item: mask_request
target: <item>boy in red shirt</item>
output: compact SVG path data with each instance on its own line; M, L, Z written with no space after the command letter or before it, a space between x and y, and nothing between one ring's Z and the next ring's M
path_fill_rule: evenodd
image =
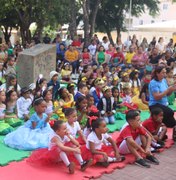
M158 165L160 163L159 162L152 154L150 150L151 147L150 147L152 139L151 135L146 131L144 127L141 126L140 121L140 116L139 111L135 110L129 110L126 115L126 119L128 123L128 125L122 129L118 138L117 139L117 145L121 154L127 154L132 153L135 157L136 159L135 164L145 167L149 168L151 166L145 161L147 160L153 163ZM146 155L146 159L146 160L142 157L140 153Z
M160 108L153 108L151 111L151 117L148 119L144 121L142 125L151 133L153 137L156 141L158 144L163 145L164 145L164 141L167 137L166 132L167 134L167 127L162 123L163 117L163 110Z

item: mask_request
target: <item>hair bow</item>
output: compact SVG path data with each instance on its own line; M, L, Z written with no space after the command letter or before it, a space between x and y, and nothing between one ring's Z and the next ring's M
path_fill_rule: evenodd
M98 111L98 110L95 106L91 106L90 111L91 112L97 113Z
M52 128L55 122L55 120L50 120L49 123Z
M98 119L98 117L96 116L88 116L89 120L89 124L92 125L92 121L94 121Z

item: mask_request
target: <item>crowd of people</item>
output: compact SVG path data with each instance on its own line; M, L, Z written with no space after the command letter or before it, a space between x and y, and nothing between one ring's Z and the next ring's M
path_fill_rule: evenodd
M152 153L163 147L167 138L167 128L173 128L173 139L176 140L176 122L174 116L174 111L168 106L174 104L175 99L176 85L175 63L176 59L176 46L171 38L167 45L161 36L157 42L155 37L149 44L145 37L140 44L135 35L123 43L120 36L115 44L110 43L106 36L100 41L97 35L94 36L88 46L84 46L84 41L79 35L72 39L68 36L64 42L59 34L53 41L47 35L42 39L45 44L56 43L56 68L51 71L49 75L50 79L49 81L40 74L36 82L31 82L28 87L20 87L17 81L16 63L18 60L18 53L24 49L18 41L13 47L11 44L1 44L0 51L0 135L6 135L3 143L12 148L26 150L36 150L32 154L28 161L35 163L56 163L56 161L63 161L68 168L70 174L74 173L75 166L73 157L69 157L71 152L80 165L80 169L83 171L88 167L96 163L106 168L111 163L121 162L125 160L125 154L132 153L136 159L135 163L142 166L149 168L150 164L146 160L158 165L159 161ZM114 124L118 120L116 112L125 113L127 123L123 126L117 139L113 139L108 133L107 124ZM151 114L150 118L141 123L140 118L140 112L147 109ZM28 48L40 42L36 37L32 43L24 48ZM21 126L15 130L14 130L17 126Z

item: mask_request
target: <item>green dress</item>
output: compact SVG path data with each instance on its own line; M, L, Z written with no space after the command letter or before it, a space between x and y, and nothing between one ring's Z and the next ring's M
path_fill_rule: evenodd
M99 52L98 55L98 63L101 64L105 62L105 56L104 52Z

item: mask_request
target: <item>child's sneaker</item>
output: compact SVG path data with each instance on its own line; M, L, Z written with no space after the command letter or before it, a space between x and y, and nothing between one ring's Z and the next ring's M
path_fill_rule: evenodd
M91 158L90 160L86 161L85 160L81 166L81 171L85 171L86 169L87 168L92 165L93 161Z
M136 160L135 163L135 164L140 166L143 167L150 168L150 166L145 160L141 158L141 159Z
M98 162L97 164L104 167L108 167L109 166L109 162L105 161L107 162Z
M176 140L176 126L175 125L173 129L173 133L172 137L175 142Z
M159 165L159 162L157 158L156 159L153 155L150 155L146 156L146 159L153 163L157 165Z
M69 172L70 174L74 174L75 166L76 165L72 162L70 162L70 164L68 166Z

